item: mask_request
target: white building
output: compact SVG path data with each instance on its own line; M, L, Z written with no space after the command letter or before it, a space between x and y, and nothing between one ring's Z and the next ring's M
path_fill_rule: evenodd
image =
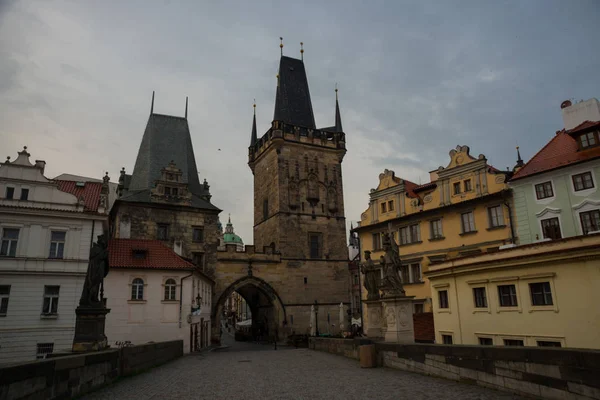
M110 271L104 282L107 305L110 311L106 318L105 332L110 345L118 347L118 342L129 342L133 345L163 341L184 340L184 352L191 352L210 345L210 327L212 290L214 282L200 271L196 266L182 258L158 240L126 239L110 239L109 244L109 259Z
M0 233L1 237L0 260L0 363L26 361L44 357L49 352L71 351L75 325L75 309L78 305L87 269L91 242L107 229L108 176L101 182L80 182L64 180L49 180L44 175L45 161L36 160L34 165L29 160L30 155L25 147L16 160L0 163Z

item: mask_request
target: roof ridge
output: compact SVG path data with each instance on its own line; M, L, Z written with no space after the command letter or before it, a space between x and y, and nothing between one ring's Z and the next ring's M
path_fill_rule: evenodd
M515 180L520 178L519 173L520 175L521 171L525 170L528 165L545 149L552 143L556 140L563 135L567 135L568 136L565 132L564 128L563 130L559 131L558 132L551 140L547 142L545 146L544 146L533 156L528 160L525 164L510 180Z

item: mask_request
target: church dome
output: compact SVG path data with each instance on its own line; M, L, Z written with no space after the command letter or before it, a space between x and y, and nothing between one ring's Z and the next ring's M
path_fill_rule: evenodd
M243 247L243 241L240 236L234 233L234 230L233 225L231 222L231 218L229 215L229 219L227 224L226 225L225 232L223 235L223 242L225 245L230 244L235 244L241 246L239 247Z
M237 235L234 233L225 233L224 236L224 243L227 244L243 244L243 242L241 238Z

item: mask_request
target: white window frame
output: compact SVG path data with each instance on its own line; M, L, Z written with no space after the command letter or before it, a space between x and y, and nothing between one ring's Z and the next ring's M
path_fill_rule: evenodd
M42 315L51 316L58 315L58 308L60 297L60 285L44 285L44 292L42 306ZM47 293L48 289L58 287L58 294L51 294ZM48 307L47 312L45 306L47 298L48 300ZM56 311L52 313L53 305L56 305Z
M531 313L541 311L552 311L558 313L559 311L557 293L555 286L555 273L542 273L538 274L532 274L519 276L519 280L526 284L527 284L527 294L529 297L529 305L528 312ZM551 305L533 305L529 284L532 283L541 283L544 282L549 282L551 291L553 304Z
M495 300L496 313L509 312L517 312L522 313L523 309L523 302L520 291L519 282L519 277L511 276L509 277L502 277L490 279L490 283L493 283L493 285L489 285L493 288L492 290L494 291L493 296ZM517 306L501 306L500 300L500 296L498 286L502 286L504 285L514 285L516 294L517 302ZM488 293L492 293L489 290Z
M438 313L447 313L451 314L451 308L452 304L450 296L450 286L447 282L442 284L437 284L432 286L435 290L435 298L431 300L434 306L434 310ZM448 307L446 308L440 308L440 291L446 291L447 295Z
M439 337L439 344L444 344L443 340L443 336L450 336L452 339L452 344L455 345L457 344L454 339L454 332L450 331L440 331L442 330L438 331Z
M129 300L135 302L145 301L144 294L145 296L145 291L146 283L145 279L143 277L135 276L131 281L130 287ZM139 283L135 281L140 280L141 280L141 299L140 296ZM134 286L135 286L139 287L136 289L135 297L134 294Z
M543 179L541 178L532 183L531 188L533 195L533 200L538 204L548 204L554 201L556 198L557 193L556 192L556 186L553 179L549 178L545 178ZM553 196L540 199L537 198L536 185L542 184L550 181L553 193Z
M583 236L584 233L582 220L581 222L581 214L586 213L590 213L596 211L600 214L600 207L596 208L592 208L587 210L580 210L577 214L580 231ZM600 227L597 228L599 229L589 231L587 234L589 234L592 232L596 232L600 231Z
M582 197L586 197L594 193L598 190L598 184L594 169L590 168L591 169L579 169L572 171L574 172L569 173L568 178L570 181L569 185L572 195ZM594 186L592 188L584 189L577 191L575 190L575 186L573 176L582 174L588 172L591 174L592 181Z
M408 225L400 227L398 232L400 245L407 245L417 243L421 241L420 222L415 222L417 223L412 223ZM403 243L403 230L406 230L406 236L407 242ZM416 225L416 239L413 234L413 229Z
M443 231L443 219L441 218L437 218L439 219L434 219L429 221L430 225L430 240L440 239L444 238ZM439 223L439 234L435 236L434 228L433 230L435 223Z
M600 209L600 200L596 200L587 198L580 203L572 207L574 214L573 216L576 220L576 226L578 230L578 235L583 235L583 226L582 226L580 213L587 212L595 210Z
M559 226L561 233L561 237L564 238L564 232L562 224L561 211L563 210L547 207L540 212L536 213L538 233L539 241L544 240L544 233L542 225L542 220L554 218L558 218ZM535 238L535 234L533 237Z
M5 257L19 257L19 245L21 233L22 228L15 226L2 226L2 230L0 238L0 246L2 246L5 240L8 241L7 250L6 254L1 254L0 256ZM5 232L6 229L13 230L17 230L18 234L17 235L17 239L4 238ZM11 255L11 251L14 247L14 255Z
M19 196L17 200L22 201L31 201L32 190L31 187L27 186L28 185L24 185L20 187L20 189ZM29 197L25 200L21 200L21 195L22 197L23 190L27 190L28 196Z
M68 233L67 235L67 230L63 229L58 229L50 228L49 233L49 235L48 258L53 259L66 259L65 254L67 239ZM55 250L55 255L57 254L59 245L61 242L63 245L63 250L62 255L61 257L53 256L51 253L52 245L53 243L57 243ZM52 238L52 234L55 232L60 233L64 233L65 237L63 241L53 241Z
M420 262L413 262L411 263L407 263L408 271L408 272L410 283L421 283L422 281L422 266ZM415 277L413 273L413 268L414 264L418 266L419 274L418 278L415 279Z
M172 301L177 301L177 280L173 277L166 277L165 279L164 277L163 290L163 301L169 302ZM169 281L172 281L173 283L169 283Z
M0 285L0 287L7 287L8 289L6 294L4 294L0 293L0 316L2 317L6 316L8 312L8 307L10 298L11 286L13 285ZM5 312L1 312L1 305L5 300L6 302L6 308Z
M504 208L502 204L497 204L487 207L488 221L488 228L491 229L502 228L506 226L504 214ZM498 225L494 225L493 223L492 210L494 209L498 209L499 211L496 217L498 221Z
M470 211L461 212L460 215L460 221L461 233L463 234L467 234L477 232L477 227L476 227L474 210L468 210ZM471 218L469 226L470 230L466 231L465 230L465 225L463 220L463 216L467 214L471 214Z

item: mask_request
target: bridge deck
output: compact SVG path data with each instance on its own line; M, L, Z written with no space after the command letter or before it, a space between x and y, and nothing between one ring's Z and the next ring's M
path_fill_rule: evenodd
M521 399L517 396L474 386L387 368L361 369L357 361L311 350L280 347L275 351L272 345L244 343L235 343L228 349L187 356L142 374L123 380L83 398L88 400L105 399L249 399L265 400L272 399L397 399L401 398L420 399L487 399Z

